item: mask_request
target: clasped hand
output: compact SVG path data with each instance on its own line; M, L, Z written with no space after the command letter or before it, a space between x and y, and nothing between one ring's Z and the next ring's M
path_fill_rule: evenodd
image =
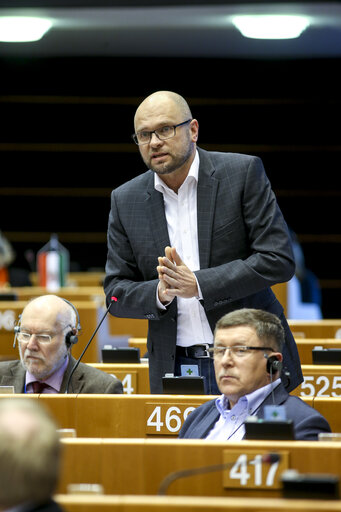
M181 259L174 247L165 247L165 256L158 258L159 265L157 266L158 278L159 276L158 292L160 301L164 304L171 302L176 295L183 298L189 298L198 296L198 291L197 282L194 274L185 264Z

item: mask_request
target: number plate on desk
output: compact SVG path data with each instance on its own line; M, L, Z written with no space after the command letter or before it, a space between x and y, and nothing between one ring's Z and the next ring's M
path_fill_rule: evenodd
M123 389L124 394L133 394L137 393L137 372L130 372L130 373L119 371L115 371L115 374L111 374L115 377L122 381Z
M178 434L183 424L189 413L193 411L198 406L193 404L179 404L175 405L172 403L167 404L165 403L159 404L155 402L153 403L146 403L145 409L146 425L146 434L165 435Z
M241 454L240 451L225 450L223 454L223 462L232 466L223 472L223 488L271 489L280 489L282 486L280 480L281 473L289 468L289 452L283 451L275 452L279 456L279 460L273 463L264 461L269 452L261 450L257 451L253 450L248 450Z
M319 397L341 397L341 375L304 375L304 381L292 394L302 397L308 397L312 396Z

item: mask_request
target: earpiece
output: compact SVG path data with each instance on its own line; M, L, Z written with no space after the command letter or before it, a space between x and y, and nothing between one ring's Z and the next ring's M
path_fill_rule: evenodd
M19 332L20 332L21 319L21 315L19 315L17 324L14 327L14 331L15 335L13 344L13 348L15 348L16 344L17 337Z
M65 336L65 342L68 349L78 342L78 337L76 333L78 333L81 331L81 327L79 314L77 310L73 304L69 301L67 299L63 298L64 301L72 308L75 313L77 320L77 326L72 330L68 332Z
M68 349L72 347L72 345L76 344L78 341L78 337L73 331L69 331L65 336L65 342Z
M267 357L267 361L266 370L271 376L273 373L280 372L282 368L282 362L275 356L269 356L271 357Z

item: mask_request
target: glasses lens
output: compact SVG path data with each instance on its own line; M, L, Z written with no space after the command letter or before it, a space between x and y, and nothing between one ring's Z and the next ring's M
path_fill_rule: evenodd
M29 343L30 340L32 336L35 336L35 340L39 343L47 343L51 342L51 336L47 334L36 334L34 335L29 333L21 332L18 334L18 338L19 342L28 343Z
M31 337L31 335L29 334L24 332L20 332L18 335L18 341L21 342L29 342L29 341Z
M155 130L155 132L159 139L164 140L171 138L175 135L175 127L171 126L165 126L157 130Z

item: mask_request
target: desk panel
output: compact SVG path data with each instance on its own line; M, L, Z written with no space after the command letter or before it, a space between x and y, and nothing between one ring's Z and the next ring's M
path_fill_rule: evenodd
M75 495L56 495L55 499L62 506L66 512L102 512L109 510L115 512L218 512L222 511L233 512L341 512L341 502L337 500L331 501L301 499L297 500L280 498L254 498L232 497L227 498L217 497L171 496L150 496L140 495L136 496L126 495L87 496Z
M332 348L337 349L341 349L341 339L329 338L301 339L297 338L296 341L301 363L303 365L312 365L313 363L312 354L312 350L316 347L322 347L326 349L330 349Z
M341 319L334 319L312 320L290 320L289 318L288 323L293 334L295 338L337 338L341 337Z
M149 367L148 363L141 363L132 364L118 363L114 364L106 363L98 363L96 364L89 364L92 366L105 372L115 376L122 381L125 394L143 394L150 393L149 376Z
M276 468L268 466L263 469L268 476L271 468L273 479L260 489L255 488L256 482L255 460L256 454L277 453L280 457L280 465L286 457L289 468L296 469L301 473L321 473L341 475L341 443L300 441L243 441L238 443L195 440L162 439L75 439L63 439L64 457L60 483L57 491L65 494L67 483L99 483L103 486L105 494L157 494L162 481L170 473L188 469L201 468L224 463L227 454L234 456L235 461L228 470L220 471L208 472L179 479L170 485L166 493L174 495L217 496L260 496L277 497L281 495L281 488L274 488L272 482L276 483L279 475ZM242 456L246 458L247 470L250 474L242 488L229 488L224 483L224 471L230 476L234 475L238 484L245 473L240 466L236 467Z
M73 303L75 301L94 301L101 306L105 303L105 295L102 287L98 286L84 286L80 287L76 286L67 286L61 288L52 294L65 298ZM33 286L31 287L15 287L10 290L16 293L19 301L27 301L33 298L47 294L51 294L45 288L37 286Z
M216 397L209 395L105 395L98 394L59 395L43 394L38 395L28 394L26 395L0 395L0 399L9 397L13 398L22 397L29 399L38 399L51 413L58 423L59 428L70 429L75 429L78 437L127 438L176 438L186 418L194 409L202 404ZM328 414L336 416L341 407L340 400L337 407L328 409ZM313 407L313 398L305 398L304 401ZM330 416L326 415L327 420Z

